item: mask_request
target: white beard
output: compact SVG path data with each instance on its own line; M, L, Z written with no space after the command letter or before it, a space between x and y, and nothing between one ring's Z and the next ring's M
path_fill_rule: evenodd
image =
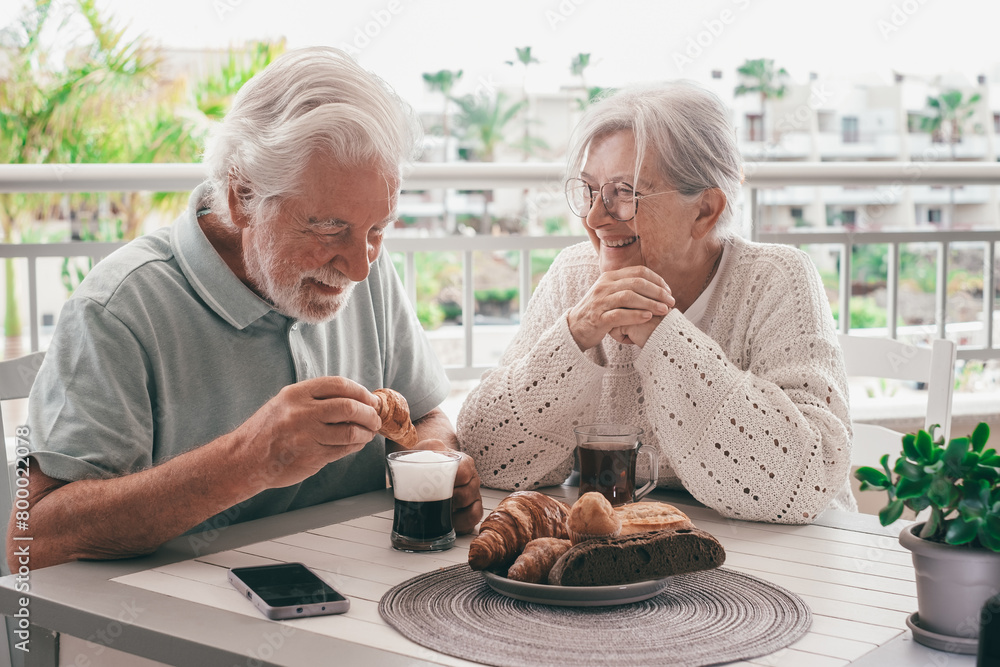
M325 267L296 275L296 269L285 262L278 259L273 252L277 237L270 223L256 222L251 227L243 252L243 259L248 278L253 282L264 297L274 306L275 310L288 317L311 324L320 324L330 320L347 303L355 283L342 273L331 267ZM304 283L309 278L327 285L341 288L341 292L334 295L323 294ZM295 275L293 280L279 277Z

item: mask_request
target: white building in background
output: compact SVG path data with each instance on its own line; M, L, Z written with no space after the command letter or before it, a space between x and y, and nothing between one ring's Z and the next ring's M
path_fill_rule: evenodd
M948 75L935 80L899 75L889 84L873 76L870 80L844 80L813 76L807 84L790 84L781 100L769 100L763 110L758 95L735 97L736 73L715 72L712 79L702 83L731 107L739 143L746 161L895 161L922 163L940 161L997 161L1000 144L1000 71L991 83L982 75L976 83ZM878 186L794 186L761 190L758 226L771 229L856 225L863 228L912 228L930 224L959 228L1000 226L1000 189L994 186L970 185L952 188L902 183ZM533 135L544 137L549 147L531 158L544 161L563 159L570 132L580 117L577 89L529 96ZM957 144L931 140L931 135L920 129L921 119L928 113L927 98L955 88L969 97L977 92L981 97ZM543 193L527 193L533 204L524 206L524 193L497 191L489 210L495 218L519 219L530 233L544 233L546 218L567 217L559 182ZM419 198L407 197L400 208L404 215L437 217L443 212L443 195L427 193ZM449 214L482 216L484 203L482 196L449 194ZM499 161L522 161L522 152L502 147L495 158ZM428 136L430 160L441 159L440 137ZM425 115L427 128L440 123L440 113ZM509 128L508 138L514 139L521 127L516 120ZM453 138L453 160L466 144ZM509 101L520 99L520 90L505 90ZM526 221L526 210L533 215Z

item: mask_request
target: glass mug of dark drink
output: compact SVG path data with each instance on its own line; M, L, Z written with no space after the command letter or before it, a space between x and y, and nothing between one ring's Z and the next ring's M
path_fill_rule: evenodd
M639 500L655 488L658 478L658 451L652 446L640 444L639 439L643 432L641 429L626 425L609 423L577 426L574 430L576 438L580 472L579 494L596 491L605 496L611 504L615 506ZM640 456L648 457L649 462L650 480L636 491L636 474L637 462Z
M456 535L452 523L451 501L461 453L450 451L409 450L389 453L387 458L395 500L391 543L394 548L404 551L441 551L453 547Z

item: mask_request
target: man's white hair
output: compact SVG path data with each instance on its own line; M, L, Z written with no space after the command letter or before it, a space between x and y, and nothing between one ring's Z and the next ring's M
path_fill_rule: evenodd
M417 156L422 130L411 108L397 96L383 80L361 67L346 52L330 47L313 47L290 51L274 61L240 88L225 119L211 131L204 155L212 188L212 211L223 220L229 221L227 197L230 181L236 186L244 212L254 221L272 218L282 200L301 193L302 174L312 156L319 151L340 165L374 168L383 172L388 182L398 187L401 165Z
M655 168L673 188L692 199L707 189L718 188L726 195L727 204L714 229L719 239L731 238L742 233L739 217L734 212L742 177L742 160L727 108L717 96L690 82L680 81L630 86L614 92L589 108L571 138L568 159L568 177L578 176L586 151L593 141L618 131L626 130L634 133L637 151L635 169L636 176L648 149L656 160Z

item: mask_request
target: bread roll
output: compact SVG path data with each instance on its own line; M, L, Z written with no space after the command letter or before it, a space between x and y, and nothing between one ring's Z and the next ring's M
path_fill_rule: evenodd
M577 544L588 539L617 536L621 529L621 520L611 504L603 494L596 492L589 492L582 495L573 505L570 512L568 525L570 538L573 544Z
M639 502L616 507L615 511L621 520L622 527L621 532L622 536L636 533L667 529L694 528L693 524L685 514L675 507L669 504L660 502Z

